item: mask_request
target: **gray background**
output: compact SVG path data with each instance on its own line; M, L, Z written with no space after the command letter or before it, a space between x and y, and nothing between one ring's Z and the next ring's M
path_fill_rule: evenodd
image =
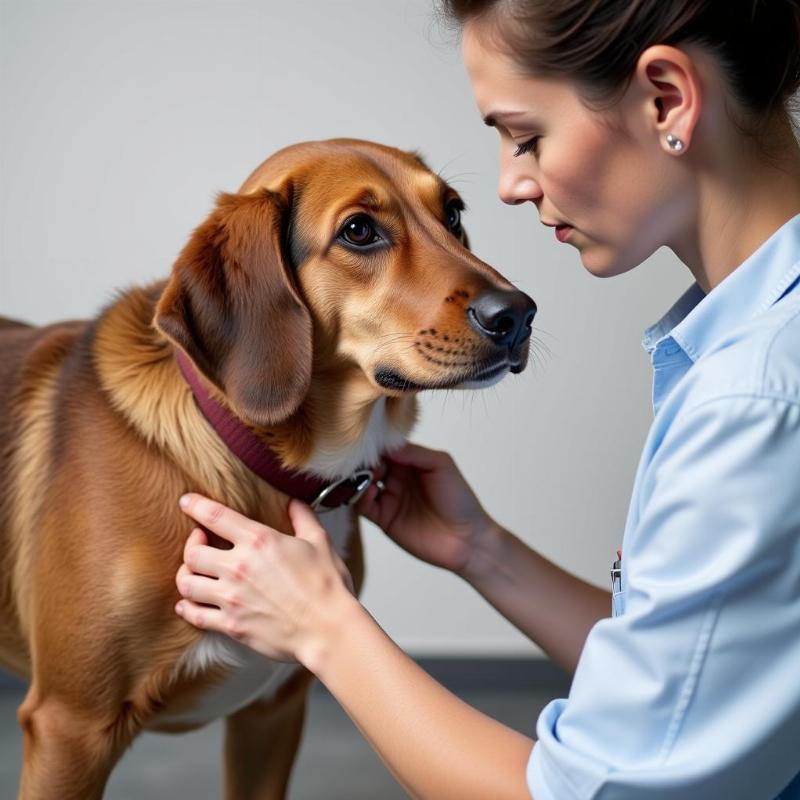
M93 315L122 287L164 276L189 233L208 213L216 190L234 190L257 163L283 145L309 139L351 135L420 151L463 195L470 209L464 218L475 251L538 300L535 353L529 370L483 392L423 396L424 413L414 439L452 452L491 513L541 552L585 578L606 586L609 564L620 541L637 458L651 417L649 361L639 345L642 329L661 315L691 280L670 253L662 251L630 274L604 282L583 271L576 251L539 224L534 206L506 207L496 198L497 135L479 121L457 48L443 39L426 0L271 1L0 0L0 193L1 201L0 314L40 322ZM537 651L459 579L415 561L367 525L368 574L364 602L392 636L414 655L525 655Z

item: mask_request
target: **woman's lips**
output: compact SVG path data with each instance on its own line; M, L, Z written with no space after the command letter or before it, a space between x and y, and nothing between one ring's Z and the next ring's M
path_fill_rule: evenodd
M572 226L566 225L559 225L555 227L555 235L559 242L566 242L568 239L573 229Z
M559 224L553 221L549 221L543 218L541 221L546 226L554 228L557 239L561 242L567 241L573 229L572 225L564 224Z

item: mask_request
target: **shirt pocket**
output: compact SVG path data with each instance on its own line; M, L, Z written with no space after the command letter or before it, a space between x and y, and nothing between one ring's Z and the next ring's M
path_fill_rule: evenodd
M623 589L612 593L612 616L615 617L623 615L625 613L627 589Z

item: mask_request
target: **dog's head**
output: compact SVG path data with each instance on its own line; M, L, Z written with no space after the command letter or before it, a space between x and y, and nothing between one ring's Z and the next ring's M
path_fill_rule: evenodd
M460 217L463 204L458 194L414 154L359 140L342 139L296 145L278 152L250 175L238 194L221 194L213 211L182 250L156 310L155 326L190 357L199 371L222 391L239 417L262 427L284 421L297 411L309 391L313 372L358 371L378 394L397 395L429 388L490 385L509 371L520 372L525 366L535 303L470 252Z

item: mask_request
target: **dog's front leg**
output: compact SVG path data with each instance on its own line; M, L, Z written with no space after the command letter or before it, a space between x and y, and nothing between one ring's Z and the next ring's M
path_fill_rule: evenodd
M274 697L254 702L227 718L225 733L225 800L279 800L285 797L291 771L300 741L305 715L306 696L313 677L306 669L300 669L279 689Z
M132 739L131 726L124 723L124 709L120 714L104 716L96 713L87 706L79 706L52 695L42 699L34 682L18 712L18 719L24 735L23 763L19 795L19 800L100 800L112 768Z

